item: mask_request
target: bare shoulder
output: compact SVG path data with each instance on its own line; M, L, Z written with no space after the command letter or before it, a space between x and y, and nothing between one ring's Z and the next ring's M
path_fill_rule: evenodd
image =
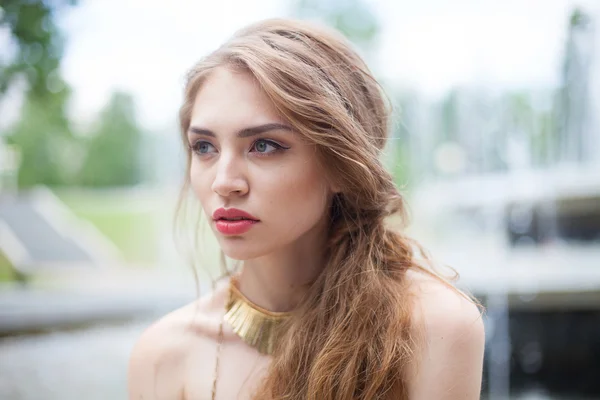
M439 280L422 272L410 271L409 280L414 296L414 309L413 316L415 337L419 338L410 381L411 399L479 399L480 394L485 340L484 326L480 309L472 300L458 290Z
M144 400L170 398L182 398L184 384L183 379L188 357L191 349L198 347L198 343L209 342L215 338L218 327L218 310L222 309L224 298L222 285L218 285L214 291L168 314L155 322L143 332L135 344L130 356L128 372L129 399Z
M469 297L456 288L451 286L434 277L418 271L409 271L409 278L412 291L414 295L414 314L415 322L425 328L425 334L447 333L456 329L463 330L473 330L480 331L483 327L480 309Z

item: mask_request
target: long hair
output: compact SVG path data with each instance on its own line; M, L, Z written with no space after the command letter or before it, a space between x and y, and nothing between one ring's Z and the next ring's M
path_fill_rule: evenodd
M425 270L417 259L418 250L414 242L386 223L391 216L400 221L405 221L405 203L392 178L379 159L387 138L391 110L384 92L363 61L343 36L329 29L298 21L274 19L252 25L240 31L222 46L202 60L190 71L180 112L181 131L185 142L195 96L209 73L219 67L239 69L251 73L280 113L303 138L314 145L325 172L340 191L332 199L328 240L326 244L326 266L317 278L285 327L283 337L274 353L268 374L255 395L257 399L325 400L342 399L407 399L407 369L418 341L412 328L413 301L405 273L410 269ZM192 155L188 150L187 157L189 170Z

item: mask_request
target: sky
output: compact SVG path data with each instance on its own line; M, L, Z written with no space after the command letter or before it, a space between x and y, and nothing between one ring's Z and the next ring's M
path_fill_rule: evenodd
M383 38L380 64L390 67L385 73L413 83L428 94L438 94L457 84L474 83L511 87L555 85L558 81L565 38L567 21L575 2L560 0L504 0L500 1L470 0L447 1L443 0L431 0L419 2L393 1L381 2L382 14L387 31ZM597 15L599 1L579 2L585 5Z
M245 1L241 0L172 0L161 2L142 0L80 0L80 4L62 15L59 21L67 39L62 68L63 76L74 90L71 112L76 120L87 121L92 119L114 90L130 91L137 100L140 121L149 130L160 131L174 124L181 99L185 73L196 61L219 45L238 29L249 23L264 18L290 15L290 1L264 0ZM558 83L568 15L575 5L582 5L600 20L600 1L592 0L573 1L569 0L367 0L381 21L381 39L371 64L378 75L399 86L413 89L425 96L437 98L456 85L477 85L496 88L551 87Z

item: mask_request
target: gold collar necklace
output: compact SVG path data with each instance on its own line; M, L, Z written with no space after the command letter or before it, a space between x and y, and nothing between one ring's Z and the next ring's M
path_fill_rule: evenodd
M230 277L229 297L226 306L226 312L224 318L230 325L235 333L246 343L263 354L271 355L279 336L279 328L282 322L289 318L291 314L290 312L273 312L265 309L253 303L241 293L238 287L239 283L236 277Z

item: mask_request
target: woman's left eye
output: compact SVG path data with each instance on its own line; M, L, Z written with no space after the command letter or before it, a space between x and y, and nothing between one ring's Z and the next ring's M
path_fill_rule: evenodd
M260 139L253 143L252 148L256 152L262 154L268 154L276 152L280 150L284 149L284 147L275 142L268 140Z

